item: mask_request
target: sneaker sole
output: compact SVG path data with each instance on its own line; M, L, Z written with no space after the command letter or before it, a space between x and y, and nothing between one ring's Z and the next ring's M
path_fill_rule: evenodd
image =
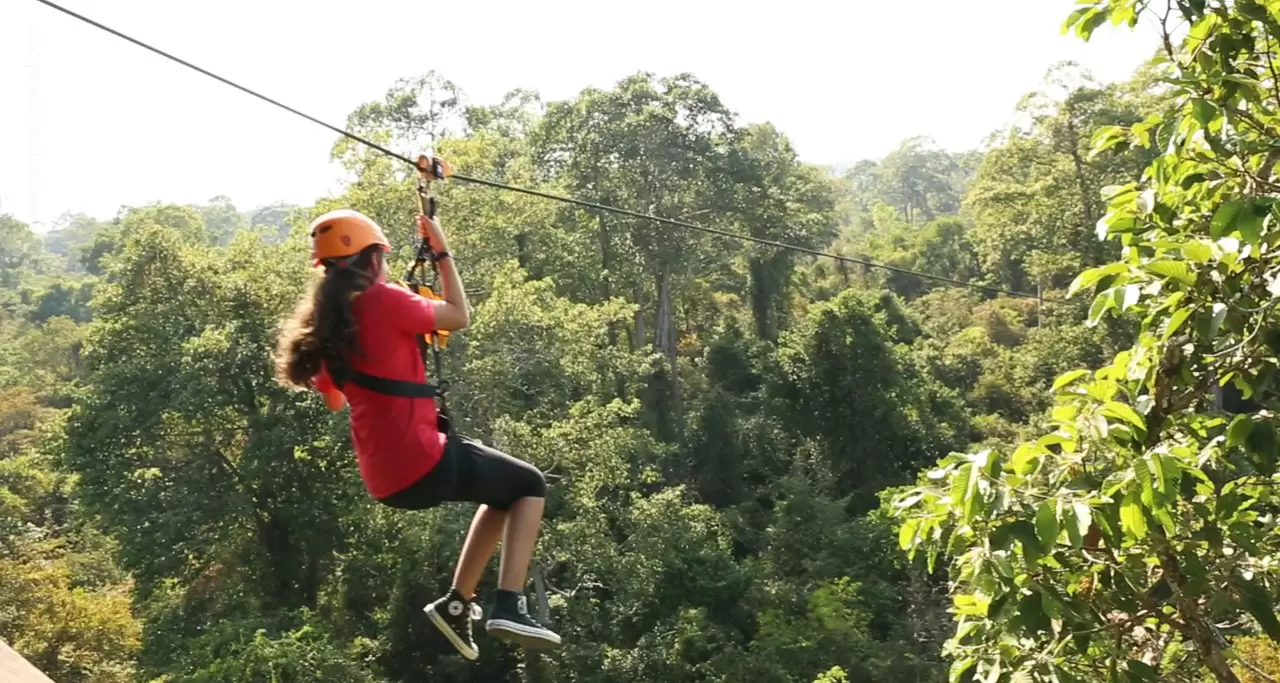
M478 651L467 644L458 636L448 624L446 620L435 610L433 605L427 605L424 610L429 618L437 628L464 657L469 660L476 660L479 655Z
M562 644L559 636L552 632L530 628L515 622L499 619L486 622L485 629L489 635L516 643L527 649L540 650L557 648Z

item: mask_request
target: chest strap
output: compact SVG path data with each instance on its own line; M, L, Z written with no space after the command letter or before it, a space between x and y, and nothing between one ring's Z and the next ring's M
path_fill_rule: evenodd
M340 389L348 382L377 393L408 398L434 398L440 395L437 387L431 383L391 379L376 376L353 370L343 377L333 377L335 385Z

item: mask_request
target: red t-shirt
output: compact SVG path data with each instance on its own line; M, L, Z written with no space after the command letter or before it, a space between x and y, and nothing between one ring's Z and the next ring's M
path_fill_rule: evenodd
M442 456L445 438L437 429L437 403L433 398L410 398L380 394L348 382L342 390L350 407L351 434L362 479L372 497L381 498L404 489L430 471ZM353 369L383 378L422 382L424 377L424 366L417 340L418 336L435 330L434 302L395 285L379 281L355 298L352 305L357 322L358 354L352 360ZM315 381L315 388L324 394L338 391L327 371L322 369Z

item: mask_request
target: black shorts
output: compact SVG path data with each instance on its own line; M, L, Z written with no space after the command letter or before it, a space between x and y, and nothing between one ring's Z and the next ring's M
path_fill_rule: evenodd
M543 473L532 465L465 437L449 436L441 459L433 469L416 482L404 489L378 500L382 504L401 509L417 510L435 507L445 502L468 502L485 504L497 509L508 509L515 501L525 497L546 497L546 482Z

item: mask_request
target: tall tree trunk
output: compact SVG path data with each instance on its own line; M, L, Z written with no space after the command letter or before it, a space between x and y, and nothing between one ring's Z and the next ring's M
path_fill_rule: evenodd
M647 341L647 331L645 323L644 302L644 295L643 286L637 283L636 288L635 303L637 306L634 317L634 323L632 335L632 348L637 351L643 348Z
M613 271L613 251L605 217L602 213L597 215L598 227L598 239L601 257L602 277L599 297L602 302L607 301L613 297L612 283L615 275ZM619 398L626 398L626 377L620 372L616 372L614 378L614 395ZM619 323L610 323L607 330L607 343L611 348L617 346L619 339Z
M515 235L515 242L517 253L517 261L520 268L527 271L529 268L530 257L529 248L529 234L521 232Z
M671 417L675 424L674 432L677 437L683 433L683 419L680 404L680 385L678 371L678 358L675 325L674 305L671 290L671 265L664 263L661 268L658 284L658 301L654 348L666 355L668 361L671 408Z
M1082 209L1089 245L1093 246L1093 229L1097 222L1097 218L1094 212L1094 200L1097 193L1091 191L1088 184L1085 163L1079 151L1079 133L1072 118L1073 112L1067 111L1068 147L1067 151L1073 161L1078 189L1081 195Z
M1194 598L1183 593L1187 581L1176 553L1161 527L1157 526L1152 532L1158 540L1157 553L1161 570L1173 593L1173 603L1182 621L1178 626L1179 630L1194 643L1201 661L1213 674L1220 683L1239 683L1239 679L1230 667L1225 655L1227 645L1204 614ZM1166 346L1154 379L1154 405L1145 417L1147 435L1144 444L1147 449L1154 448L1162 438L1165 417L1174 409L1172 394L1172 379L1178 372L1182 356L1182 345L1188 337L1184 335L1173 338ZM1208 387L1201 385L1199 391L1205 391Z
M749 262L751 308L755 325L757 339L773 340L773 330L771 322L772 297L771 286L769 279L769 269L766 263L757 257L752 257Z
M601 301L606 301L612 297L612 280L614 276L613 267L614 260L612 246L605 217L602 213L597 216L598 222L598 240L601 256L601 264L604 277L601 278L601 289L600 293Z
M1219 683L1240 683L1239 678L1231 668L1225 654L1226 644L1213 626L1203 613L1196 601L1182 594L1182 587L1185 583L1176 554L1166 543L1160 558L1160 565L1174 592L1174 601L1184 624L1182 628L1184 633L1194 644L1203 663L1213 674Z
M670 294L670 280L669 267L664 265L659 272L656 285L658 299L655 320L655 331L653 347L656 351L666 352L670 344L669 337L672 333L669 322Z

